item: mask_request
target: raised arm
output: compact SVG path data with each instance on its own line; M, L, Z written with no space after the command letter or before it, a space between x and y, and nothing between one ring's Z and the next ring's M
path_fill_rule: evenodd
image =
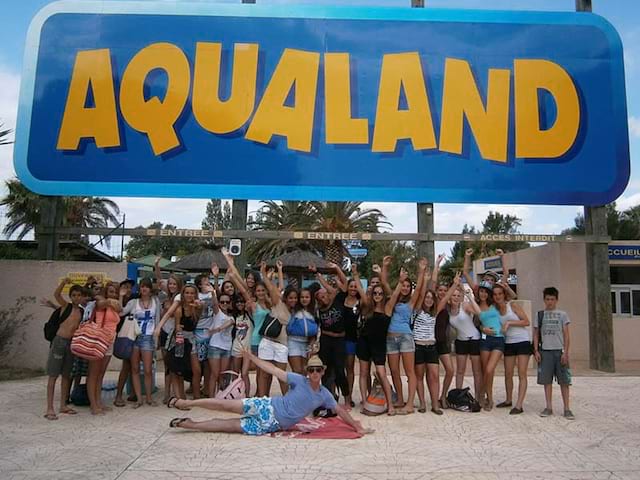
M281 260L277 260L276 263L277 270L278 274L278 287L279 293L284 291L285 287L284 281L283 264Z
M451 286L446 293L442 300L438 301L437 312L438 314L445 308L451 297L456 289L460 287L460 279L461 275L460 272L457 272L454 278L453 282Z
M430 281L431 277L431 273L428 268L427 268L424 273L424 280L421 287L418 299L416 305L416 307L414 307L414 310L418 308L423 304L424 300Z
M407 279L407 272L402 268L401 268L398 282L391 296L385 305L385 313L387 316L391 316L393 312L395 306L400 295L401 286L403 281Z
M243 355L245 360L249 360L254 363L256 367L260 369L266 373L275 376L280 382L287 382L287 372L277 367L271 363L260 359L256 356L252 354L248 347L243 350Z
M476 290L477 286L475 282L469 272L470 270L471 258L473 254L473 249L469 248L465 250L465 254L463 268L463 274L469 286L471 286L472 290Z
M361 311L368 308L369 299L362 285L357 266L357 264L353 263L351 265L351 271L352 277L355 282L358 293L360 297Z
M431 278L431 283L432 287L435 291L438 285L438 281L440 266L442 261L444 260L445 256L444 254L441 254L437 257Z
M59 284L54 292L54 297L56 301L60 306L62 308L64 308L69 302L66 301L62 295L62 291L66 285L70 283L70 281L69 277L64 277Z
M333 268L336 273L336 282L338 287L341 292L346 292L348 287L348 280L342 269L336 264L330 261L329 266Z
M419 304L422 289L425 283L425 272L428 266L427 258L421 257L418 263L417 285L412 294L409 304L412 310L415 310Z
M219 279L219 267L216 262L212 262L210 269L211 273L213 277L213 283L211 284L216 292L217 292L219 287L218 283Z
M392 291L388 279L388 273L392 260L392 256L385 256L383 259L382 271L381 269L380 276L381 284L387 296L392 296Z
M513 300L517 299L517 295L511 288L508 284L509 268L506 257L502 249L497 249L496 254L500 257L501 261L503 275L500 283L505 289L505 292L508 300Z
M280 293L277 287L273 284L266 271L266 264L263 260L260 267L261 276L263 277L263 281L268 291L272 306L277 305L280 301Z
M332 303L335 298L337 294L337 289L332 286L321 273L317 271L315 264L309 264L309 270L315 274L316 278L324 289L326 290L329 297L329 303Z

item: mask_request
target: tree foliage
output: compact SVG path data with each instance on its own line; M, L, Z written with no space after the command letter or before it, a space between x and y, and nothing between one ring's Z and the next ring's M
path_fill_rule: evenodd
M126 246L127 257L132 258L137 258L149 255L158 255L166 258L170 258L175 255L180 256L186 255L194 252L202 248L203 244L202 240L197 238L183 237L172 237L170 236L156 237L132 236ZM165 225L161 222L155 222L146 227L139 226L135 228L159 229L174 230L178 227L169 224Z
M606 205L606 211L608 235L614 240L635 240L640 239L640 204L623 211L618 210L615 202ZM574 220L574 226L568 229L562 230L563 235L585 235L585 221L583 213L578 213Z
M3 128L4 124L0 122L0 145L7 145L13 143L13 141L9 140L9 136L12 132L12 130L10 129Z
M209 230L227 230L231 228L232 211L231 210L231 203L226 200L223 204L220 199L211 199L206 206L205 217L202 221L202 229ZM222 246L224 242L220 237L205 241L204 243L210 245Z
M521 250L529 247L529 242L498 242L476 241L459 241L454 244L451 250L449 257L442 267L441 272L441 278L451 280L454 276L456 271L460 271L463 267L465 251L469 248L472 248L474 252L472 259L486 257L494 255L497 249L501 249L505 252ZM513 215L490 211L487 217L482 223L482 228L479 232L474 226L464 225L461 233L466 234L513 234L518 233L521 225L521 219Z

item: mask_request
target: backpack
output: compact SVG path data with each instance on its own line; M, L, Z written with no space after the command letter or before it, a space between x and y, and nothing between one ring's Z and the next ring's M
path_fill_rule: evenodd
M537 326L538 332L538 349L542 351L542 327L544 315L544 311L542 310L537 312L538 328Z
M246 398L245 389L245 384L240 374L232 370L228 370L221 373L221 375L228 377L224 380L228 383L225 388L218 391L215 396L216 399L227 400L236 400ZM235 377L234 380L230 378Z
M448 392L447 397L447 401L452 409L463 412L481 412L481 407L479 403L470 392L470 388L467 387L463 389L453 389Z
M56 335L60 325L69 317L74 306L69 302L63 310L61 306L54 310L49 319L44 326L44 336L47 341L52 342Z

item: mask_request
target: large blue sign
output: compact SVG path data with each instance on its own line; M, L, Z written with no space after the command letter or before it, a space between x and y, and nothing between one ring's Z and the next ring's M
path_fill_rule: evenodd
M610 244L608 248L608 254L610 260L640 260L640 244L631 244L627 245L615 244Z
M606 20L592 14L365 8L326 8L170 2L81 2L58 2L43 9L32 22L27 40L14 161L20 179L31 189L42 194L349 200L528 203L533 204L605 204L620 196L629 178L628 134L621 41Z

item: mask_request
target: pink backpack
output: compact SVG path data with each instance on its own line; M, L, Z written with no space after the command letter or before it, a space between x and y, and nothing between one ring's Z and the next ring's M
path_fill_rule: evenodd
M245 390L245 384L240 374L230 370L223 371L221 375L229 374L235 377L228 385L224 390L219 390L215 396L216 399L225 400L233 400L242 399L246 397Z

